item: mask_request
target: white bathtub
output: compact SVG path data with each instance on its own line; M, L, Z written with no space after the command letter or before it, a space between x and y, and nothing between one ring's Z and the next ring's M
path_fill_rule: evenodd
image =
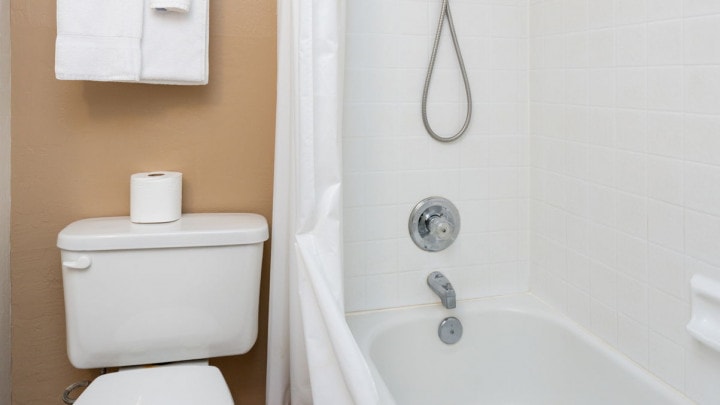
M384 404L411 405L481 404L485 405L504 404L640 405L689 404L694 403L663 383L609 346L530 294L520 294L486 299L459 301L456 309L448 310L436 305L348 314L347 321L369 363ZM446 316L455 316L461 320L464 330L461 340L454 345L446 345L438 339L437 326Z

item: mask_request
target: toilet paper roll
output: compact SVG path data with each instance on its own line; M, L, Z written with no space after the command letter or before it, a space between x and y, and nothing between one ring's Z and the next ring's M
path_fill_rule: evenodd
M130 221L136 223L159 223L170 222L180 219L182 202L182 172L159 171L158 172L136 173L131 176L131 184Z

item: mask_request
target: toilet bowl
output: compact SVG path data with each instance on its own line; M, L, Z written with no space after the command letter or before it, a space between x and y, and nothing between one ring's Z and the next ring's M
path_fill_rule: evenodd
M67 349L70 362L77 368L121 367L119 371L97 377L76 400L75 405L188 405L192 404L227 405L233 404L230 392L219 370L208 364L207 358L244 354L252 348L257 337L259 296L263 243L268 237L267 221L261 216L254 214L186 214L178 221L160 224L134 224L126 217L94 218L73 222L58 234L58 246L61 251L67 334ZM160 366L143 366L149 364L164 364Z
M78 399L74 405L116 405L139 404L198 405L196 404L233 405L233 399L221 373L216 367L205 365L180 364L155 367L139 367L102 375L93 381Z

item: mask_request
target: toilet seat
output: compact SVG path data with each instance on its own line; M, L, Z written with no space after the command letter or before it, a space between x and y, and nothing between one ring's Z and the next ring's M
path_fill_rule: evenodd
M161 367L141 368L106 374L95 379L76 401L74 405L195 405L199 404L216 405L234 405L232 397L220 371L216 367L205 365L173 365Z

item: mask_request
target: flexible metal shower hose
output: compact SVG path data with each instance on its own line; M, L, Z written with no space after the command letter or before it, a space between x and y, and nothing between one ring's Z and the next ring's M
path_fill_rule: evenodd
M451 142L456 140L462 136L468 128L472 114L472 101L469 81L462 56L449 6L449 0L443 0L437 31L425 81L422 99L422 117L425 128L432 138L441 142ZM439 42L443 27L445 18L447 18L451 36L463 78L467 102L467 111L465 121L461 129L455 134L449 137L443 137L434 132L430 125L427 115L427 104L428 92L437 55Z

